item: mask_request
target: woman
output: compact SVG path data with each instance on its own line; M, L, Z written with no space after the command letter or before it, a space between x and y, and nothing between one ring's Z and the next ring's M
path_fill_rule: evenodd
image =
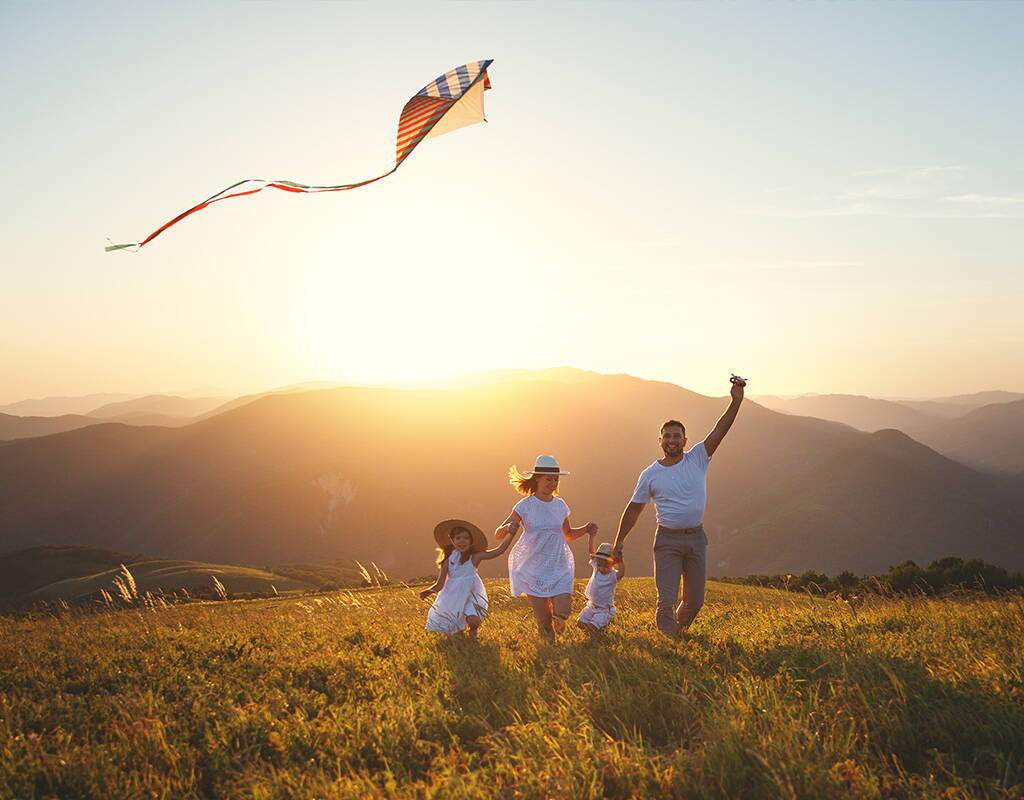
M514 465L509 469L510 483L525 497L516 504L504 524L522 522L524 532L518 543L513 547L509 557L510 590L513 596L526 595L535 616L540 634L546 640L553 641L555 635L563 632L571 611L574 571L574 559L568 543L586 534L596 534L598 527L593 521L575 529L569 525L570 509L558 495L559 476L571 474L561 470L554 456L538 456L533 472L520 473ZM501 537L500 528L495 535Z

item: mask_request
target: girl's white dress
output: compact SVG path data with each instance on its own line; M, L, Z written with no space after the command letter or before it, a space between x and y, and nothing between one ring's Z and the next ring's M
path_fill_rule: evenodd
M614 595L618 579L617 573L613 570L605 574L600 573L595 566L585 591L589 602L579 614L578 621L588 623L598 628L605 627L615 614Z
M570 515L570 510L564 501L556 496L549 502L542 501L534 496L529 496L518 502L513 509L523 521L523 534L511 550L508 560L511 596L528 595L539 597L549 597L573 593L574 558L562 532L563 521Z
M437 595L428 615L425 630L448 634L458 633L466 627L466 617L471 614L483 619L488 610L488 595L471 557L464 563L461 563L461 555L456 549L448 558L448 576L443 587Z

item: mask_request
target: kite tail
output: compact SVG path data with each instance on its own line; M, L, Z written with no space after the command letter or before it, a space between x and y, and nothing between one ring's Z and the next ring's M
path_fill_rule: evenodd
M135 248L136 251L151 241L163 232L185 218L205 208L215 202L232 198L256 194L267 188L272 188L294 193L314 193L343 191L368 185L390 175L397 170L398 164L392 170L375 178L351 184L328 186L307 185L287 180L268 181L260 179L244 179L231 185L178 215L154 231L139 243L112 244L105 247L105 252ZM255 186L239 191L233 191L246 185Z
M407 101L400 114L397 134L395 166L388 172L375 178L351 184L328 186L312 186L286 180L268 181L260 179L247 179L237 182L178 215L137 243L111 244L104 248L108 252L118 250L138 250L176 223L216 202L231 198L255 194L269 188L295 193L313 193L342 191L365 186L393 174L418 145L426 138L479 122L486 122L483 112L483 91L491 87L487 71L493 60L482 60L468 63L450 70L427 85ZM437 127L443 118L446 125Z

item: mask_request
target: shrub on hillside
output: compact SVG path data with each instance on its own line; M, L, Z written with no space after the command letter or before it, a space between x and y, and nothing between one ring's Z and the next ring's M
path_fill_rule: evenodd
M880 575L859 577L847 570L832 578L824 574L809 570L798 576L790 574L766 575L753 575L742 578L720 578L726 582L754 585L822 595L837 594L846 597L867 593L922 594L940 594L956 591L972 591L991 594L1024 591L1024 574L1009 572L1001 567L976 559L965 560L957 557L945 557L924 568L909 560L890 567L888 572Z

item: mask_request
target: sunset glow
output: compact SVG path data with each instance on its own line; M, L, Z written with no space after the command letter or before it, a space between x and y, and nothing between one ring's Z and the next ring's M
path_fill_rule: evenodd
M220 388L227 392L316 380L349 382L419 379L493 368L567 366L667 380L714 395L730 371L748 372L759 393L847 392L886 396L932 396L996 388L1024 390L1024 343L1018 326L1024 210L1019 54L1024 8L1016 4L780 5L654 4L638 15L626 6L483 4L403 8L401 15L368 4L211 4L200 19L155 5L7 5L0 13L5 103L11 123L0 132L10 185L41 187L0 198L5 247L0 401L111 390L140 393ZM244 176L338 183L372 177L391 164L398 109L427 78L470 58L494 58L487 122L429 140L389 181L338 195L302 196L268 193L221 204L187 220L136 255L103 252L104 237L129 242L200 197ZM302 39L307 58L296 60L269 44L283 28ZM432 31L429 48L400 45L422 30ZM112 25L136 32L107 48ZM133 97L130 117L111 113Z

